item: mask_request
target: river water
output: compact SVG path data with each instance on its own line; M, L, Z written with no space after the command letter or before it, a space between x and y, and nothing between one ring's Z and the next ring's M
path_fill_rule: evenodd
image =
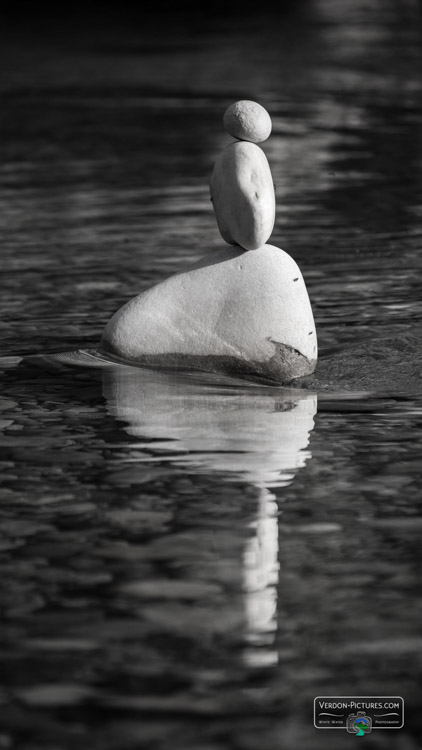
M53 25L36 22L1 30L0 91L1 372L0 576L2 596L0 748L120 750L256 750L344 748L350 735L313 728L313 698L320 695L404 696L405 727L371 733L372 747L416 750L420 736L421 623L420 574L422 410L421 240L422 236L422 6L412 0L308 0L275 12L203 11L141 18L107 16L90 23L56 15ZM125 300L221 246L209 199L208 179L218 152L230 139L222 130L222 114L232 100L257 99L271 112L274 133L263 145L276 183L277 215L271 242L290 253L302 269L314 311L321 357L315 375L295 388L270 387L214 375L104 366L86 354L75 367L52 353L95 349L106 321Z

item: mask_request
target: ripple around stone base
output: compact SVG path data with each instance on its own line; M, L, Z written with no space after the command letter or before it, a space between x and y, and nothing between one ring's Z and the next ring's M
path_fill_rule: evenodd
M131 366L141 366L162 369L211 372L263 382L282 385L292 382L295 378L307 376L314 372L317 360L310 360L291 347L277 342L273 342L275 351L270 359L262 361L247 361L236 357L212 355L204 356L175 353L161 354L148 354L140 355L134 362L128 361L124 363ZM100 357L114 356L101 349L97 352Z

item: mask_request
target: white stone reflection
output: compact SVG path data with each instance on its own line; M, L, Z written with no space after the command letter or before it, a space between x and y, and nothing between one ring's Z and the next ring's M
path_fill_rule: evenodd
M256 520L253 525L255 533L247 543L244 555L244 575L245 605L247 625L246 637L250 645L245 651L245 658L248 663L255 666L267 666L277 662L277 651L273 648L277 627L277 589L279 569L278 556L278 510L274 495L268 489L262 488L259 500L259 505Z
M258 508L244 552L242 563L242 577L245 595L246 637L248 644L244 655L249 664L259 666L277 663L277 654L273 647L277 624L278 545L278 507L271 489L288 485L311 455L307 448L317 408L317 394L290 388L261 386L205 374L186 375L126 367L104 370L103 387L110 414L127 423L126 431L137 439L136 446L140 449L159 450L159 460L169 461L196 473L222 472L228 480L244 480L259 490ZM138 460L149 462L155 459L141 452Z

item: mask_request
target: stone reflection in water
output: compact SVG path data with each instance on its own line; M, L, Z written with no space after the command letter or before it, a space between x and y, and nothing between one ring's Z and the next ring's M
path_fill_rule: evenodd
M278 508L275 496L270 489L289 485L297 472L311 456L307 448L317 408L317 397L315 393L287 388L263 387L198 375L187 375L124 367L105 370L103 374L103 389L110 414L126 423L125 431L139 440L140 461L151 461L156 450L161 460L168 461L191 472L205 473L216 472L225 474L227 481L243 480L259 490L258 507L255 517L250 524L252 533L246 544L241 561L246 625L245 639L248 645L244 653L248 665L264 666L277 663L277 653L273 648L277 625L278 546ZM153 454L146 457L145 450Z
M278 560L278 510L274 495L263 487L259 499L256 520L252 523L255 534L247 541L243 559L244 572L243 576L245 595L245 605L247 629L246 638L250 645L245 652L246 662L251 665L262 666L277 663L278 659L277 651L273 648L277 627L277 590L279 565Z

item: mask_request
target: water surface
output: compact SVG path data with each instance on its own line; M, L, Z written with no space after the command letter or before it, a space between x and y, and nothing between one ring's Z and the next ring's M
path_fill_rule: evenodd
M344 747L347 733L316 731L311 718L316 695L403 695L405 702L405 729L372 733L372 746L416 750L420 733L420 564L422 415L421 296L422 181L421 176L421 14L417 2L347 2L318 0L289 6L276 16L191 13L174 17L166 26L152 16L141 25L72 23L39 29L39 34L1 32L0 206L2 343L0 560L2 612L0 747L35 750L143 748L209 750ZM214 158L228 141L220 123L225 107L238 98L258 99L272 114L275 130L264 145L276 182L277 218L271 242L289 252L301 267L313 305L321 354L315 377L288 390L223 377L119 367L72 367L48 354L96 347L108 317L128 298L221 246L207 191Z

